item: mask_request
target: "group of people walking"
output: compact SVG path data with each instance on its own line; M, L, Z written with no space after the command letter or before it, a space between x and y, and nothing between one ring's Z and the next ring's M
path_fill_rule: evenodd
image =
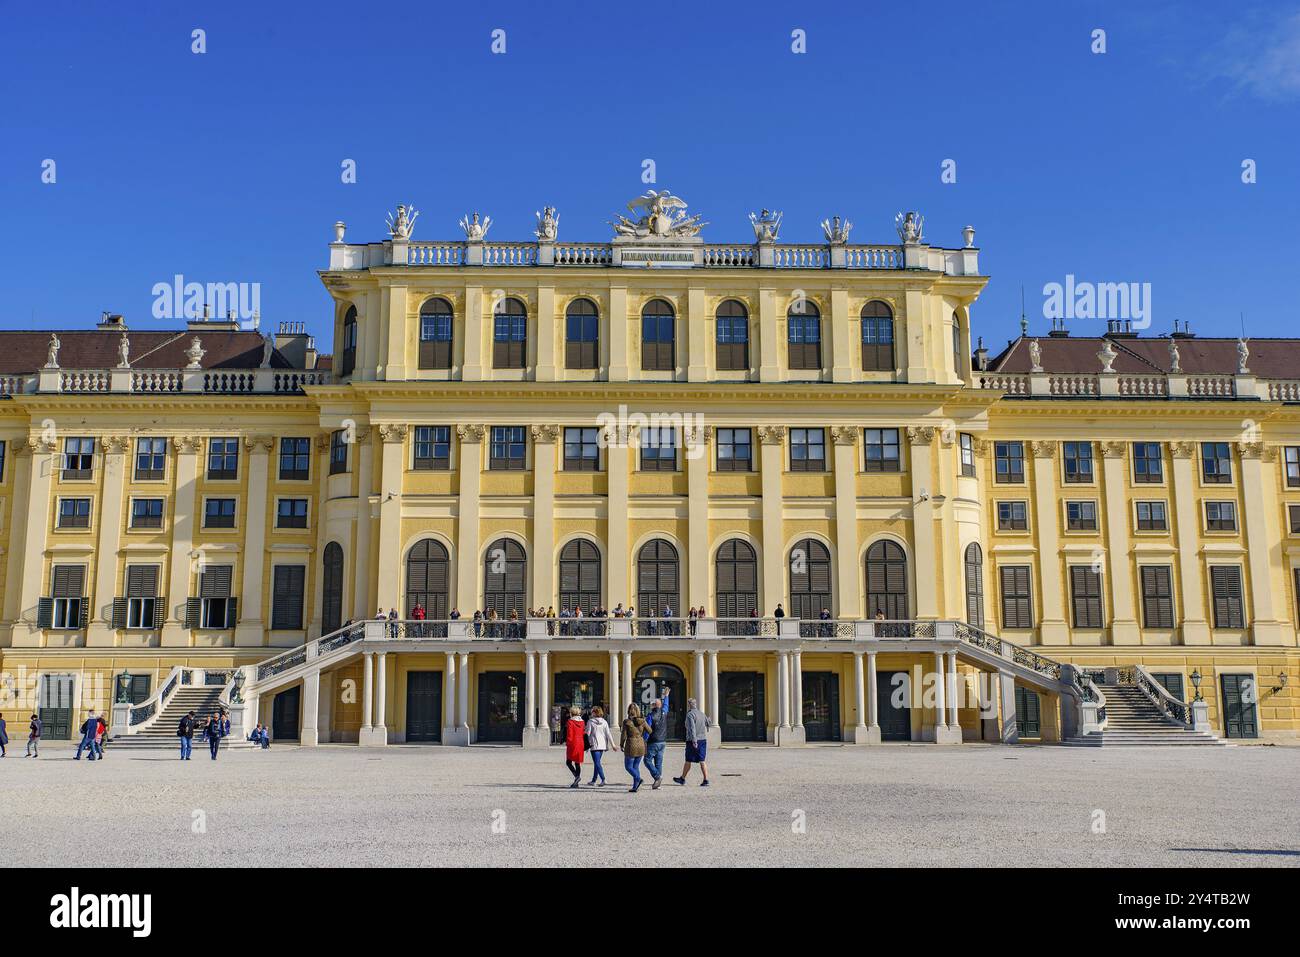
M196 733L208 740L212 760L216 760L221 740L230 734L230 716L224 709L215 714L210 715L200 724L194 711L190 711L182 717L178 725L177 733L180 743L180 760L190 760L193 740Z
M39 746L43 730L43 723L37 714L31 714L29 720L29 732L25 757L39 757ZM6 722L0 715L0 758L7 757L7 746L9 742Z
M633 781L628 793L637 793L643 784L642 765L652 780L651 790L660 789L663 776L663 761L668 732L668 692L663 698L653 700L648 715L643 716L638 705L629 703L617 745L603 709L596 705L585 719L578 706L571 707L565 727L566 766L573 777L570 788L576 789L580 786L585 755L590 752L594 771L587 785L601 787L606 785L603 757L610 750L623 751L625 770ZM697 700L691 697L687 703L685 722L685 760L681 774L671 780L684 786L693 764L699 764L703 777L701 786L709 786L707 763L707 734L713 723L699 708Z

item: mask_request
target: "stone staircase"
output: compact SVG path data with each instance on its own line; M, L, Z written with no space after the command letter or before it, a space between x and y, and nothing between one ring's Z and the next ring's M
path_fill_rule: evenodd
M146 728L132 735L117 734L109 737L109 747L114 750L172 750L180 752L176 730L181 718L191 710L195 712L195 736L193 746L196 754L208 747L206 739L200 738L200 730L207 716L217 713L222 687L217 685L181 685L174 691L161 712ZM247 740L238 741L227 738L222 741L221 748L252 749L255 745Z
M1165 716L1137 685L1106 685L1101 689L1106 699L1106 727L1104 731L1063 740L1062 745L1080 747L1185 746L1230 746L1220 738L1202 731L1195 731Z

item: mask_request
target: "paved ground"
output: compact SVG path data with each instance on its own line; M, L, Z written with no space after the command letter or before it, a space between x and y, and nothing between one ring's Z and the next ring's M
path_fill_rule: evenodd
M569 791L561 749L391 747L382 751L343 746L224 753L215 764L198 747L188 765L163 752L112 753L104 762L72 762L70 748L49 744L40 760L23 759L21 744L0 765L0 837L7 866L200 865L481 865L602 866L652 862L715 865L1127 865L1300 866L1300 747L1089 750L1045 747L917 746L720 749L714 756L712 788L666 786L629 796L621 760L610 761L609 788ZM683 752L670 745L666 767L677 774ZM1092 833L1097 811L1105 814L1105 833Z

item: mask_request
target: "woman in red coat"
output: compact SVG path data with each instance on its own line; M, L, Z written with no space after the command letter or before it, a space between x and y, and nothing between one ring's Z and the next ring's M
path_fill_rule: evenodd
M580 709L575 706L569 709L569 718L566 724L565 732L566 754L566 765L573 776L573 781L570 787L575 790L579 787L585 751L585 725L581 717Z

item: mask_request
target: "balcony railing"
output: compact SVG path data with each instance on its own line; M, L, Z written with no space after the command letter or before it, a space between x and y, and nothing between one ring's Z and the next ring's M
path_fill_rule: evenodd
M88 394L189 394L196 393L219 394L301 394L305 386L326 385L334 381L332 373L324 370L268 369L199 370L177 369L45 369L35 374L0 376L0 396L33 393Z

